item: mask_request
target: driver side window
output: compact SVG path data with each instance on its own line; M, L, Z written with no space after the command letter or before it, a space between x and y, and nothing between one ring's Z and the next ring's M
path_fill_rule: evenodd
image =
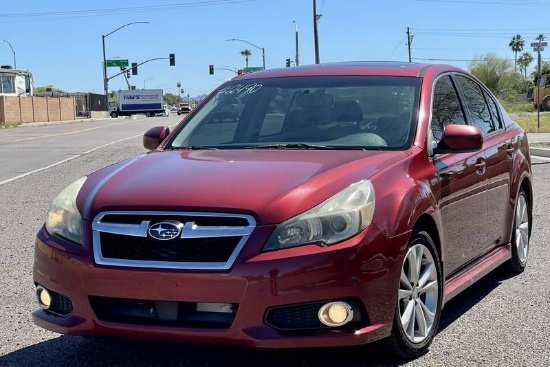
M450 124L465 124L465 116L456 91L450 76L446 75L437 80L434 89L434 94L432 106L431 123L431 131L436 142L436 143L440 141L445 127Z
M474 81L461 75L457 75L457 79L462 91L472 119L472 124L480 129L484 137L496 130L492 120L490 111L481 89Z

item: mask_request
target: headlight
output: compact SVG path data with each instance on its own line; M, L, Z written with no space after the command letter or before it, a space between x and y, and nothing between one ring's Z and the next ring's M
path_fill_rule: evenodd
M76 206L76 198L87 177L83 177L68 186L58 195L49 208L46 224L45 223L47 231L52 235L57 235L63 237L79 244L82 244L82 218Z
M331 245L349 238L357 234L370 224L374 210L374 190L372 184L368 179L356 183L348 187L317 206L303 213L280 224L274 231L264 246L264 251L274 250L314 243L326 245Z

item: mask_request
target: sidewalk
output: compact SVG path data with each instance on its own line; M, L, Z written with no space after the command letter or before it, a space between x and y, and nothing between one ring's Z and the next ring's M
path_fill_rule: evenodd
M543 143L547 142L550 143L550 133L527 133L529 143Z
M527 137L529 142L531 156L550 158L550 133L527 133Z

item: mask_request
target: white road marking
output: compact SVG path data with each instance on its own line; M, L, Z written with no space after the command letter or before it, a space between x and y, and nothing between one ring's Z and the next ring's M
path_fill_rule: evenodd
M133 136L115 141L93 148L80 154L75 155L44 167L39 168L13 177L0 182L0 186L17 180L30 175L59 165L72 160L83 156L91 153L95 151L114 144L119 143L123 141L133 139L140 136L143 136L143 134L138 134Z

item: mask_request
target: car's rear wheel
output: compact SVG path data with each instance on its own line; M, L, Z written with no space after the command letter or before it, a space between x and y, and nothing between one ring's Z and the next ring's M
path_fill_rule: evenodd
M413 233L402 266L398 292L398 302L395 313L391 337L387 340L388 344L393 351L403 357L408 358L418 357L427 351L436 333L440 317L443 292L443 283L441 267L438 254L433 241L427 232L421 231Z
M524 271L527 263L529 249L530 229L530 223L531 215L529 209L529 204L527 196L525 192L521 190L518 196L514 213L514 220L512 238L511 249L512 255L511 259L507 262L508 268L512 273L518 274Z

